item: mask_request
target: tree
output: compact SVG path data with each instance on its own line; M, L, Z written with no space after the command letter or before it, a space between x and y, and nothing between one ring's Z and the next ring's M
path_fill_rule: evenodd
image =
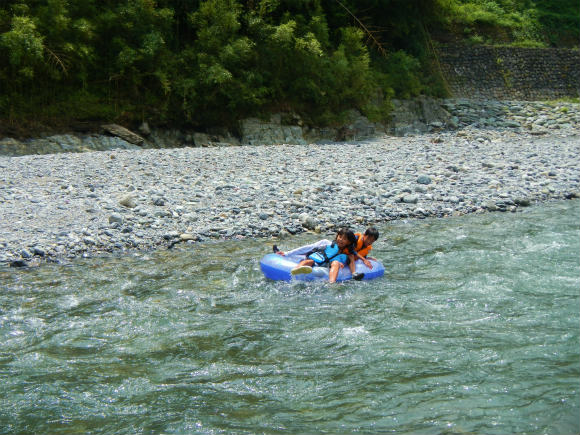
M233 115L251 112L262 104L266 91L262 86L260 74L256 72L255 63L256 55L254 42L242 33L241 17L242 9L237 0L210 0L201 3L198 11L190 14L190 24L195 30L197 38L191 45L185 47L180 56L180 68L182 72L179 83L179 92L182 99L182 107L188 120L193 122L230 121Z
M23 16L14 16L11 21L10 30L0 35L0 47L3 51L3 56L9 60L9 65L7 79L19 82L24 82L33 79L36 71L43 64L44 44L44 38L38 31L33 19Z

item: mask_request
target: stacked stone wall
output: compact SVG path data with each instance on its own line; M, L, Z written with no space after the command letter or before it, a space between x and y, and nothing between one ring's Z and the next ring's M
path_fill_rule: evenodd
M556 49L474 46L458 44L441 45L436 51L441 70L453 97L480 99L513 100L545 100L580 96L580 51L571 49Z

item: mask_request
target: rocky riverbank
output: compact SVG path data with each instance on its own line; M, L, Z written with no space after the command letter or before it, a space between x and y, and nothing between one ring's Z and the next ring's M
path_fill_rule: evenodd
M138 149L0 158L0 262L16 264L46 260L59 260L127 250L144 250L167 246L179 240L193 242L224 238L282 237L308 230L326 233L346 224L358 228L402 218L438 217L493 211L514 211L539 201L578 197L580 186L580 125L543 122L541 136L532 130L488 129L457 126L459 130L404 137L385 136L365 141L312 145L277 145L203 148Z
M312 143L321 144L339 141L355 141L386 135L403 136L456 130L470 127L481 129L503 129L540 135L556 130L567 130L580 123L580 104L560 102L554 103L456 99L436 100L425 98L420 98L413 100L393 100L393 109L390 120L385 124L373 123L353 109L347 114L344 125L337 127L316 128L306 126L296 114L274 114L268 121L252 118L239 121L238 131L217 130L209 132L166 130L153 130L145 123L138 128L136 133L129 131L123 127L114 125L93 126L92 133L71 133L24 139L0 138L0 155L13 156L78 152L103 151L117 149L161 149L165 148L287 144L305 145Z

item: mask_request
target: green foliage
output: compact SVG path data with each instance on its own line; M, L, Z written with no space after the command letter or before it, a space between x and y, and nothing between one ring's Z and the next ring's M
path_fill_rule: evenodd
M189 20L197 35L197 40L181 54L180 70L185 73L177 80L177 88L181 98L181 108L186 119L190 122L206 124L213 122L231 122L236 115L250 112L255 107L260 105L265 94L260 78L253 66L256 58L255 43L242 33L240 20L242 9L236 0L210 0L201 3L199 10L189 15Z
M578 47L578 43L580 38L580 25L578 17L579 11L579 6L577 0L553 0L551 1L537 2L537 19L540 26L544 31L545 37L551 45L565 45Z
M566 98L561 98L554 100L546 101L546 103L551 104L549 105L555 106L561 103L567 103L580 104L580 98L578 97L564 97Z
M415 0L204 0L4 0L0 5L0 120L44 118L48 120L118 120L131 123L146 120L151 124L187 125L200 128L233 123L238 119L278 110L299 112L307 121L331 124L350 108L358 108L375 120L385 119L390 109L390 99L413 97L422 94L445 95L445 87L431 65L430 32L452 31L475 43L513 44L530 47L564 44L578 45L578 0Z
M419 59L410 55L404 51L400 50L390 54L383 64L383 73L381 77L381 81L382 89L392 95L402 98L410 98L420 95L424 89L422 74L422 66Z
M66 118L66 113L75 112L75 120L80 121L88 121L97 120L112 121L119 116L119 109L110 104L103 98L97 95L82 90L80 91L64 95L60 98L55 99L54 104L45 107L43 111L43 116L52 119ZM126 102L120 109L121 112L131 110L135 110L135 107Z
M31 18L27 17L16 16L11 19L11 30L1 35L0 36L0 45L8 59L12 70L6 79L15 79L19 78L32 79L36 68L42 63L44 50L43 36L39 34L35 24Z
M331 94L333 102L333 107L344 110L349 107L361 107L368 99L375 86L372 77L370 66L370 57L367 49L363 44L363 32L359 29L351 27L343 28L341 43L338 48L333 54L330 66L330 73L333 81L332 85L335 88Z
M441 4L448 16L447 25L456 26L464 29L464 33L468 35L473 42L477 41L502 44L509 43L517 46L542 47L548 44L555 45L576 45L580 34L578 5L576 0L535 1L531 0L447 0Z

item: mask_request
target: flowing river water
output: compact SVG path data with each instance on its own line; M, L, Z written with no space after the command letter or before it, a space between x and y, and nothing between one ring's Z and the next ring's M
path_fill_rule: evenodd
M382 235L373 252L386 266L386 276L374 281L330 285L326 283L279 283L265 280L259 269L259 258L272 248L270 240L234 241L178 246L173 250L76 261L68 265L46 265L28 270L0 269L0 433L458 433L578 433L580 429L580 201L547 203L516 213L474 215L437 220L401 221L380 227ZM285 249L319 238L311 233L277 243Z

